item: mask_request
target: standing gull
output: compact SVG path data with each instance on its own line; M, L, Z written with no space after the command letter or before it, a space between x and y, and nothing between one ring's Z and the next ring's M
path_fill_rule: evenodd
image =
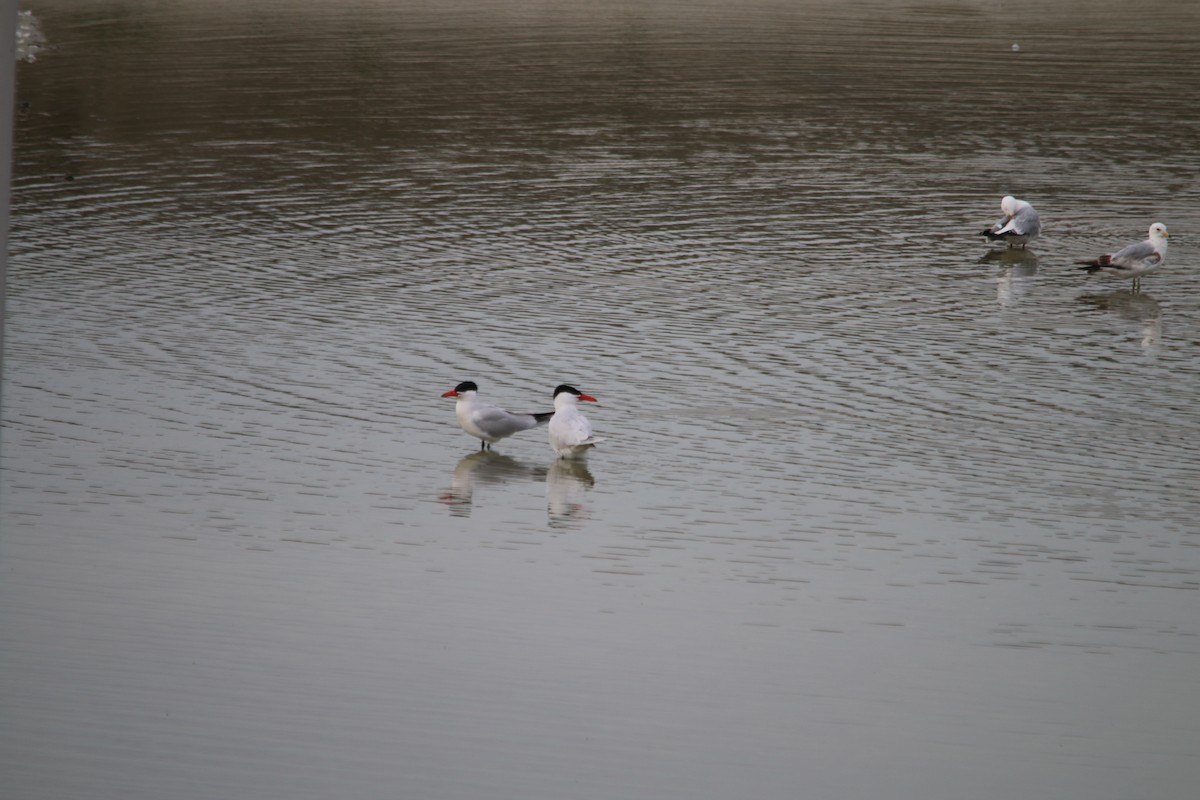
M548 425L549 439L552 448L561 458L585 458L589 449L602 440L593 436L590 421L577 409L577 401L599 402L595 398L563 383L554 390L554 399L555 411Z
M554 412L536 413L515 413L482 401L477 397L478 387L474 381L466 381L458 384L455 388L443 393L442 397L456 397L456 415L463 430L468 434L481 440L480 450L490 449L491 444L515 433L548 423Z
M988 229L982 231L982 235L993 241L1005 241L1010 248L1019 244L1022 248L1040 234L1041 226L1039 215L1030 203L1017 199L1012 196L1005 196L1001 202L1001 208L1005 216Z
M1100 272L1132 279L1132 289L1135 293L1140 290L1140 277L1160 268L1165 262L1167 255L1169 234L1165 225L1161 223L1155 223L1149 227L1149 236L1146 241L1129 245L1114 253L1104 254L1091 261L1077 262L1083 265L1078 268L1090 274Z

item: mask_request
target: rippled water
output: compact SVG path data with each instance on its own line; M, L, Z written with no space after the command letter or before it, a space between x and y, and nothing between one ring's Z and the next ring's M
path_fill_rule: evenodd
M1200 781L1200 491L1200 163L1197 159L1200 11L1191 3L994 4L361 2L103 3L56 0L34 9L48 43L35 63L21 64L4 395L0 609L0 761L23 796L98 798L513 797L1179 798ZM513 410L551 410L551 388L568 381L601 400L585 409L604 442L585 463L556 462L541 429L478 452L440 393L464 379ZM1141 292L1070 269L1073 262L1142 238L1155 220L1172 230L1168 267L1144 280ZM974 234L995 220L1006 192L1034 202L1047 228L1027 252L990 249Z

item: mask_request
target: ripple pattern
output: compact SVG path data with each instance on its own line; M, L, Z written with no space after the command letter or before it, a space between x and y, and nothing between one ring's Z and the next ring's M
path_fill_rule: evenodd
M734 580L802 582L797 563L879 570L881 553L907 562L917 581L1007 580L1055 566L1069 578L1197 588L1199 296L1193 276L1200 168L1189 156L1198 131L1188 104L1198 78L1194 36L1132 33L1144 55L1114 72L1087 56L1104 43L1106 26L1046 9L1054 24L1022 37L1021 52L979 32L996 23L994 8L763 6L733 19L722 4L704 3L684 22L665 4L618 5L599 19L573 6L555 17L465 3L450 11L416 10L397 28L392 4L367 4L353 14L301 2L292 24L263 30L248 11L213 19L189 3L161 12L154 36L103 10L64 6L41 15L57 51L22 69L5 440L11 514L27 520L93 512L186 536L237 533L255 546L286 540L378 547L456 522L471 524L489 504L518 538L553 522L554 531L616 530L621 563L719 563ZM439 393L469 376L505 406L549 406L549 388L567 380L602 398L592 420L607 440L586 476L550 469L548 447L534 434L510 440L515 466L463 468L457 460L471 451ZM1071 261L1138 236L1156 218L1179 231L1169 266L1139 295L1074 274ZM971 233L995 217L1000 195L1018 190L1043 208L1048 233L1028 253L989 253ZM1008 84L1027 86L1033 101L1011 102ZM84 47L99 34L121 55Z

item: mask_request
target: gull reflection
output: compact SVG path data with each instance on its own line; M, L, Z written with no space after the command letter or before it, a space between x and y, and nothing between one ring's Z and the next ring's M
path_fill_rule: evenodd
M592 488L595 482L584 460L557 459L549 468L546 474L546 485L548 508L548 520L551 527L570 527L588 519L588 510L584 503L586 493Z
M525 464L513 458L491 450L472 452L459 460L454 469L451 488L438 499L447 505L452 516L470 516L475 487L486 485L498 485L514 481L538 479L544 471L542 467Z
M1082 295L1078 298L1080 302L1139 325L1141 337L1141 345L1144 351L1153 352L1159 347L1162 335L1162 310L1160 304L1150 295L1128 290L1121 290L1108 294Z
M997 265L1000 269L997 274L997 300L1000 305L1006 307L1013 305L1028 291L1030 284L1026 279L1036 275L1038 268L1038 258L1033 252L1025 249L990 250L980 259L980 263Z

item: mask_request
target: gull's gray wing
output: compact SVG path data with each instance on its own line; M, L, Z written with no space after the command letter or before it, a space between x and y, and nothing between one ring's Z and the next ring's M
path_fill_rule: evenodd
M1130 245L1111 255L1110 263L1116 266L1125 267L1131 267L1141 264L1154 264L1161 260L1162 256L1157 251L1152 242L1148 240Z
M1021 235L1033 236L1039 233L1041 228L1040 217L1034 208L1026 202L1018 211L1010 223L1009 229Z

